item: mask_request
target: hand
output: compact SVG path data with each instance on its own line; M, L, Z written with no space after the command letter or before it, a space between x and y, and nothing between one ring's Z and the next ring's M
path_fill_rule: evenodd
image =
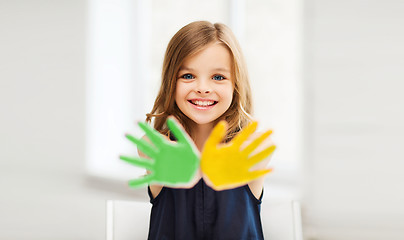
M201 168L204 175L207 179L206 183L216 190L223 190L241 186L270 172L273 169L263 169L254 171L250 171L251 167L260 162L271 154L277 148L273 145L268 147L252 156L249 155L273 132L270 130L264 133L249 144L243 149L240 147L257 128L257 122L253 122L240 132L230 143L220 144L226 133L227 125L225 121L220 121L215 127L206 142L201 155Z
M146 134L154 146L143 139L138 139L128 134L125 136L131 141L145 154L151 158L151 159L136 157L119 156L121 159L136 166L142 167L151 171L151 173L140 178L129 181L129 186L136 187L154 183L170 186L177 186L183 184L188 184L194 178L199 166L199 158L197 149L193 142L176 120L170 117L167 120L168 127L171 131L178 141L176 142L171 142L158 132L147 124L140 121L138 124Z

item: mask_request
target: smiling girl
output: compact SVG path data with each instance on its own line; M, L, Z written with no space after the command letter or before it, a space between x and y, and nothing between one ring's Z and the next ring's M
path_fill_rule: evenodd
M146 119L149 123L154 117L154 128L174 141L174 137L170 133L165 123L168 117L172 115L176 118L190 136L201 152L205 143L216 124L224 119L228 124L225 142L229 141L240 131L251 122L252 105L251 100L251 92L245 63L238 43L230 29L223 24L218 23L214 24L204 21L197 21L189 24L181 29L174 35L169 43L166 51L163 65L161 86L153 107ZM153 205L150 220L149 239L263 239L263 235L260 217L260 207L263 191L264 176L239 187L218 191L211 188L208 181L199 170L191 185L175 188L158 185L149 185L148 190L150 200ZM268 164L269 158L257 164L257 168L264 168ZM147 157L143 153L139 152L142 157ZM269 139L266 144L271 144Z

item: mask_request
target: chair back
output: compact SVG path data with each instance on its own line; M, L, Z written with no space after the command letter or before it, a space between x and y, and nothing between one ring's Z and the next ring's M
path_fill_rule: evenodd
M148 234L151 208L152 205L148 202L112 200L107 200L106 234L107 240L142 240L147 239ZM266 203L264 200L261 207L261 215L264 234L265 239L278 240L302 240L302 229L299 203L295 201L288 201L276 203Z

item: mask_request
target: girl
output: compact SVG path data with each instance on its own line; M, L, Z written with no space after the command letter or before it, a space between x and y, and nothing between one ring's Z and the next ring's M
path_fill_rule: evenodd
M225 120L229 125L225 141L229 141L253 119L249 116L252 112L251 93L246 67L239 45L230 29L223 24L218 23L214 24L204 21L197 21L189 24L178 31L169 42L164 59L162 73L162 84L152 110L147 116L146 121L150 123L154 117L154 129L174 140L165 123L170 115L175 116L195 143L198 149L202 151L204 144L215 125L221 120ZM149 239L263 239L263 235L260 217L260 206L262 197L264 177L251 181L247 185L222 191L215 191L209 185L199 169L194 180L190 185L174 188L157 185L149 185L148 191L152 205L149 234ZM256 165L255 169L262 169L267 165L269 158ZM262 147L273 144L268 140ZM139 156L146 157L143 153L139 152ZM249 141L254 140L253 135Z

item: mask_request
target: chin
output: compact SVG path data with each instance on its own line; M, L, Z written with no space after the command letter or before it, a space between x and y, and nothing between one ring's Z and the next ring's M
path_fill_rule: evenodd
M190 118L193 122L199 125L211 124L212 123L216 121L219 117L205 117L195 116Z

